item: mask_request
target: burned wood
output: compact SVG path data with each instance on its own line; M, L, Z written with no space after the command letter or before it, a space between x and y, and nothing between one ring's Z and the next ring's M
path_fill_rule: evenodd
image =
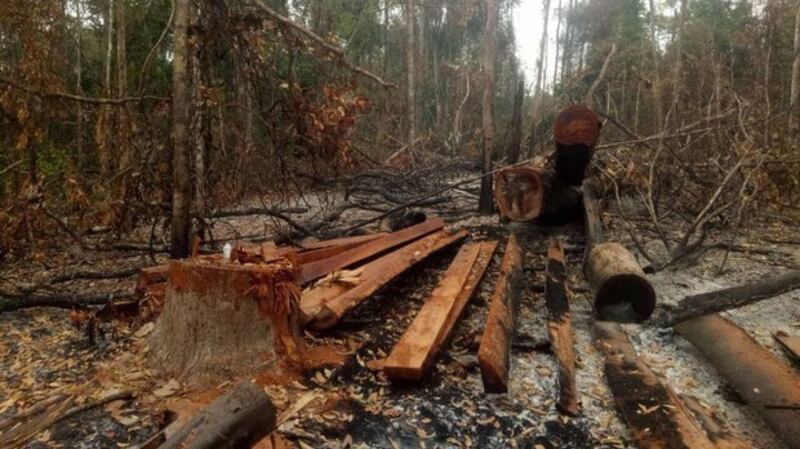
M700 350L706 358L754 411L761 415L779 438L792 448L800 448L800 426L796 426L800 419L800 376L788 366L782 363L768 350L759 344L742 329L717 314L712 314L684 321L675 326L677 332Z
M269 434L275 429L277 416L275 407L263 389L250 382L242 382L216 399L181 428L161 445L158 449L232 449L252 446Z
M587 253L596 245L605 242L603 223L601 216L600 208L593 189L590 183L586 182L582 185L583 195L584 217L584 223L587 241L586 246Z
M780 331L772 335L775 339L780 345L791 357L795 363L800 363L800 337L792 336L784 332Z
M614 242L609 242L596 245L592 248L588 255L585 267L586 274L594 292L594 303L595 311L601 319L620 322L641 322L649 318L655 309L656 299L656 293L635 258L624 246Z
M358 270L360 273L354 286L335 284L331 286L323 286L303 294L300 306L307 319L307 325L313 329L320 330L332 327L349 311L408 269L435 252L467 237L466 231L460 231L452 235L443 230L440 230L373 261Z
M482 279L497 245L497 242L483 242L464 245L423 307L398 342L385 362L383 370L391 380L421 380L433 364L437 354L449 336L464 308Z
M637 355L626 334L618 323L597 321L594 328L596 346L605 356L604 368L607 380L612 393L617 411L629 429L631 437L639 447L646 448L682 449L715 448L715 446L695 423L684 405L669 386L662 384L651 370Z
M664 307L652 322L655 326L670 327L687 320L709 314L740 307L779 295L800 288L800 270L786 272L778 276L763 279L724 289L688 296L680 300L676 306Z
M445 223L440 219L433 219L400 231L395 232L347 251L334 257L301 266L300 283L304 284L322 277L334 271L343 269L412 241L443 228Z
M510 351L515 327L516 301L519 294L519 285L522 274L522 267L523 253L516 236L511 234L506 245L498 279L492 298L478 352L478 359L485 393L507 393L510 365Z
M581 105L573 105L562 110L556 118L554 126L554 137L556 148L556 155L555 168L560 178L569 185L580 185L585 177L585 171L592 158L595 145L598 139L602 125L596 114L588 107Z
M571 416L577 416L579 407L575 377L575 362L571 315L566 285L566 269L563 249L561 243L557 240L552 240L548 248L545 298L548 314L548 336L558 363L559 373L558 377L559 397L557 404L558 409L561 413Z
M21 294L0 291L0 313L28 308L39 307L51 307L71 309L84 309L94 306L103 305L116 300L129 299L135 298L138 294L128 291L114 292L103 294L73 294L65 293L53 295L43 295Z
M547 224L563 224L574 220L580 216L581 206L581 198L579 190L565 183L557 174L552 167L530 165L526 166L507 168L496 173L494 195L502 218L514 221L531 221L535 219Z
M723 424L713 412L703 405L696 398L686 395L681 395L680 397L688 409L690 410L700 423L711 441L715 444L718 449L749 449L751 446L742 441L723 426Z

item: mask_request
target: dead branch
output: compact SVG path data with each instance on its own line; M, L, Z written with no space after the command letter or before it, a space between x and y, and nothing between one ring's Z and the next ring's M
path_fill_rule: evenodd
M33 295L25 293L13 293L0 291L0 313L28 308L39 307L51 307L71 309L75 308L84 309L94 306L103 305L111 301L135 298L137 295L131 291L126 291L103 294L79 294L71 295L67 294L47 295Z
M0 77L0 83L10 87L41 98L49 98L67 100L99 105L122 105L134 102L153 101L170 102L172 98L166 97L154 96L150 95L133 97L115 98L88 97L62 92L43 92L20 84L4 77Z
M617 50L617 46L614 42L610 51L605 60L597 77L592 84L586 95L584 99L584 104L591 105L593 100L594 94L599 85L604 79L609 66L610 66L610 62Z

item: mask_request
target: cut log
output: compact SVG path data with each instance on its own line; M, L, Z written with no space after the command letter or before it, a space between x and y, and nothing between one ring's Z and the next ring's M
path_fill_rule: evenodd
M669 386L662 384L648 366L639 359L626 334L618 323L597 321L594 327L596 347L605 355L604 369L607 381L613 395L616 409L618 413L629 429L631 437L639 448L698 449L716 447L697 425L682 402Z
M395 232L352 249L333 257L303 265L301 269L300 282L304 284L325 276L334 271L343 269L420 238L443 228L445 224L441 219L432 219L420 224Z
M515 324L516 304L522 272L523 252L516 237L512 233L509 237L505 250L498 279L492 298L478 352L478 360L485 393L506 393L508 388L508 378L510 366L510 349L512 342Z
M757 413L761 415L777 436L791 448L800 449L800 376L788 366L784 364L768 350L760 345L742 329L717 314L712 314L678 323L675 327L679 334L697 347L747 404Z
M592 158L595 145L599 137L602 124L596 114L589 108L583 105L572 105L562 110L556 118L554 126L554 137L556 149L555 169L561 179L568 185L581 185L585 176L585 172Z
M583 184L582 188L583 192L584 220L584 224L587 241L586 245L587 251L591 251L593 247L605 241L603 224L600 212L600 208L596 199L594 191L589 182Z
M614 242L608 242L595 245L589 253L585 267L587 277L594 293L594 308L599 317L604 320L620 322L641 322L649 318L655 309L656 299L656 293L635 258L624 246Z
M435 252L467 237L467 231L460 231L452 235L442 230L416 241L365 265L362 270L357 284L343 293L337 289L330 291L331 296L314 295L314 304L310 304L305 298L301 301L301 308L308 317L307 326L318 331L332 327L350 310L378 291L379 289L417 263Z
M561 413L571 416L577 416L579 407L575 377L575 362L571 315L566 285L566 269L563 248L559 240L552 240L548 248L547 255L548 259L546 274L545 297L548 314L548 334L552 349L558 362L559 372L558 378L559 396L557 407Z
M250 382L242 382L216 399L161 445L158 449L224 449L249 448L272 432L276 426L276 409L263 389Z
M156 266L144 268L140 270L137 282L137 291L142 293L147 291L149 286L166 281L169 270L169 264L164 264Z
M544 189L541 177L541 169L529 166L507 168L496 173L494 190L495 200L502 217L514 221L531 221L541 214L544 202Z
M800 288L800 270L786 272L778 276L765 278L733 287L685 297L678 302L677 306L661 308L657 317L653 320L653 324L664 327L671 327L678 323L697 317L744 306L759 301L770 298Z
M257 370L260 360L266 362L276 350L291 349L283 346L276 347L274 342L287 343L283 339L291 326L288 321L292 317L275 315L272 320L266 319L260 298L270 298L264 306L288 313L291 309L293 290L299 296L299 290L294 282L295 274L290 265L249 265L204 263L193 261L172 261L163 310L149 338L151 362L166 374L200 382L215 382L235 376L250 374Z
M681 395L681 398L688 409L690 410L700 423L708 436L718 449L749 449L751 446L741 440L724 427L715 414L702 405L697 399L687 395Z
M776 340L780 345L791 357L795 363L800 363L800 338L786 334L785 332L779 331L773 335Z
M462 247L432 294L398 342L385 362L383 369L388 378L395 380L409 380L414 381L422 379L432 365L438 352L448 337L456 322L482 279L497 245L496 241L466 244Z

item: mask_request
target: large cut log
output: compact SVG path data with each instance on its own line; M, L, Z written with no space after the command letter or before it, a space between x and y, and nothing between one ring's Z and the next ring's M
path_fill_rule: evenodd
M786 352L791 356L794 362L800 363L800 338L798 337L789 335L785 332L779 331L773 335L776 340L784 350Z
M759 344L742 329L719 315L712 314L678 323L675 328L680 334L700 350L703 354L751 408L763 417L766 422L790 448L800 449L800 379L800 375L779 360L768 350Z
M250 265L206 263L194 261L172 261L162 312L149 339L151 361L166 374L191 380L213 382L254 372L259 364L258 360L267 361L276 350L281 355L292 350L292 344L285 339L292 328L288 314L300 291L294 282L295 272L289 263L270 265ZM266 304L261 302L261 298L269 298ZM275 309L275 315L271 313L265 309Z
M599 137L602 124L596 114L589 108L583 105L572 105L562 110L556 118L554 126L554 137L556 149L555 169L561 179L568 185L581 185L585 176L585 172L592 158L595 145Z
M252 446L274 430L276 426L276 409L263 389L250 382L240 383L216 399L181 428L158 448L161 449L225 449L248 448Z
M638 447L652 449L693 449L714 448L715 446L697 425L682 402L669 386L662 384L653 372L637 355L626 334L618 323L597 321L594 327L596 345L605 357L604 368L608 384L611 390L618 413L627 426L633 439Z
M571 416L577 416L579 407L575 377L575 364L571 314L566 285L566 271L564 254L562 244L557 240L552 240L548 248L547 257L545 297L548 314L548 334L551 346L558 362L559 373L558 377L559 393L557 408L561 413Z
M515 325L516 303L519 292L519 286L522 275L522 267L523 253L517 238L512 233L509 237L501 265L500 272L492 298L478 352L478 360L485 393L506 393L508 388L508 378L510 367L510 351Z
M460 315L482 279L497 246L495 241L466 244L462 247L432 294L398 342L385 362L383 369L386 375L393 380L421 380L432 365L438 352L444 344Z
M607 242L593 246L588 255L585 267L586 274L594 293L594 303L595 311L601 319L620 322L640 322L646 320L654 312L656 301L656 293L634 256L621 244L613 242Z
M547 166L530 165L503 169L495 174L495 182L494 193L499 212L502 218L513 221L531 221L535 219L545 224L563 224L578 219L582 211L580 190L567 184L559 178L553 168Z
M669 327L692 318L740 307L785 293L800 288L800 270L785 272L778 276L765 278L737 286L719 290L688 296L680 300L676 306L664 307L660 310L657 317L653 319L653 324L664 327Z
M306 264L301 267L300 283L304 284L325 276L334 271L343 269L415 240L443 228L445 224L441 219L433 219L425 222L387 235L369 242L330 258Z
M326 289L326 294L314 295L312 299L306 300L305 295L301 303L301 309L308 318L307 325L311 328L317 330L327 329L333 326L350 310L372 295L389 282L417 263L435 252L463 239L467 236L467 231L460 231L452 235L442 230L407 245L364 266L360 274L356 285L343 291L339 289Z

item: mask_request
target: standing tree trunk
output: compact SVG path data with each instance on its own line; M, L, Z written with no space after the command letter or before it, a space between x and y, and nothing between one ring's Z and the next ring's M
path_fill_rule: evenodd
M555 40L556 38L555 53L553 75L553 79L554 85L558 80L559 58L560 48L559 41L561 26L563 20L562 1L563 0L559 0L557 5L558 17L558 23L557 21Z
M533 103L532 122L528 145L528 154L532 156L539 140L538 129L540 122L543 97L543 87L545 75L545 62L546 58L545 54L548 35L548 26L550 6L550 0L544 0L543 5L543 11L544 13L542 34L540 39L539 54L537 60L537 78Z
M173 259L184 258L189 255L190 243L190 229L191 225L190 216L191 194L190 165L190 137L189 133L190 117L190 104L191 98L189 89L188 52L187 32L191 7L191 0L175 0L174 23L174 43L172 101L173 127L172 131L173 147L172 163L173 175L173 188L171 230L171 243L170 254Z
M486 21L483 50L484 91L482 103L482 173L478 212L482 214L492 214L494 210L492 186L492 179L490 175L494 141L493 108L493 101L495 85L495 67L496 35L498 16L498 7L497 0L486 0Z
M798 111L797 113L798 95L800 92L800 3L799 1L795 20L794 39L794 56L792 66L792 76L791 81L789 123L793 138L797 135L798 131Z
M124 0L116 0L116 52L117 98L123 98L128 96L127 59L126 36L126 9ZM130 163L130 144L129 140L130 118L129 110L127 105L122 105L117 108L116 138L115 147L117 148L118 162L116 169L121 171L128 167Z
M110 135L112 110L110 105L104 105L101 109L96 127L96 133L98 157L100 168L101 177L106 179L109 172L110 164L110 155L111 137ZM107 98L112 98L112 93L111 77L112 71L114 21L115 17L114 8L116 0L109 0L106 19L106 51L104 63L103 92Z
M82 16L82 0L75 0L76 26L77 30L76 35L76 93L83 96L82 85L82 78L83 74L82 65L82 31L83 27ZM77 106L76 147L76 165L79 172L81 173L83 156L83 106L82 102L77 102Z
M519 158L522 135L521 125L522 105L524 98L525 90L524 79L524 75L521 75L514 101L512 114L511 133L510 143L507 152L507 164L516 164Z
M415 21L414 6L413 0L406 0L406 6L405 10L406 20L406 31L407 39L406 48L407 70L407 118L406 116L408 136L407 150L412 157L414 153L414 146L416 139L416 115L415 84L415 75L416 71L415 62L415 42L414 25Z
M676 58L674 68L673 82L674 82L672 103L671 107L676 117L676 126L680 123L679 117L680 111L678 107L680 101L683 84L683 53L685 34L685 26L688 12L687 9L687 0L680 0L680 7L677 42L676 49Z

